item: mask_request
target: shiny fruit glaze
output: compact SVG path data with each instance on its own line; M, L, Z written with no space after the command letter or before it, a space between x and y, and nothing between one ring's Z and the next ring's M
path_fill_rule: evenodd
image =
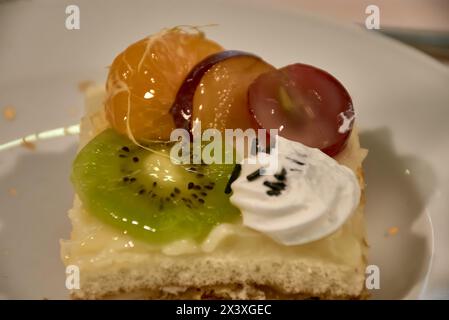
M328 73L312 66L297 63L262 75L253 82L249 88L248 95L248 108L260 127L268 129L278 129L280 135L291 140L300 142L310 147L318 148L330 156L338 154L345 146L351 132L354 118L354 112L351 98L346 90L338 80Z
M201 122L202 128L216 128L222 130L226 128L240 128L244 129L252 127L254 123L246 107L247 103L247 87L258 75L274 68L253 54L242 51L232 50L227 50L210 55L195 66L187 76L179 89L171 110L175 124L179 128L191 130L193 121Z
M170 134L175 127L172 117L169 110L174 100L179 87L190 70L200 61L209 55L224 50L221 46L205 37L203 33L196 30L188 32L183 28L175 27L141 40L133 44L115 58L110 68L106 86L107 94L105 104L106 116L112 127L120 133L125 134L140 141L169 140Z
M213 66L202 78L196 90L193 100L193 121L200 121L202 129L214 128L224 132L225 129L246 129L255 127L255 123L247 108L248 87L258 76L264 73L275 70L275 68L257 56L247 55L242 55L221 61Z

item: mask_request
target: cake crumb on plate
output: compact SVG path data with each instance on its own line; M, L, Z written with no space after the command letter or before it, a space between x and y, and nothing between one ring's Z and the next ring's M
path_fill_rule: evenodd
M15 119L16 117L16 109L11 106L7 106L3 108L3 116L6 120L11 121Z
M387 236L394 236L399 232L399 228L394 226L392 227L390 227L387 231Z
M12 187L8 189L8 194L12 197L13 197L17 196L17 192L16 188Z
M35 144L24 139L22 139L22 143L21 146L27 149L34 151L36 149L36 145Z

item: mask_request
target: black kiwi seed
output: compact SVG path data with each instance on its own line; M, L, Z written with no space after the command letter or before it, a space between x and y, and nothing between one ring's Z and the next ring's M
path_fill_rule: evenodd
M231 185L239 176L241 171L241 166L240 164L236 164L234 167L230 177L224 190L225 194L228 194L232 192Z
M205 199L199 198L198 200L200 203L204 204L205 201L203 200Z
M282 168L281 172L277 174L274 175L275 178L280 181L284 181L286 177L287 172L285 168Z
M275 191L279 191L284 190L286 186L285 183L281 182L274 182L264 181L264 185Z
M124 148L123 146L121 150L122 150L126 152L130 152L130 149L126 146L124 146Z
M193 182L189 182L187 186L189 190L193 188L194 187L194 183Z
M180 193L180 190L176 187L175 186L174 191L177 195L178 194Z
M261 169L257 169L257 170L251 173L246 177L248 181L253 181L259 177L260 177L261 171Z
M268 190L266 193L270 196L276 196L280 195L280 191L278 190Z
M136 162L134 163L139 162L139 158L137 157L136 157L131 158L133 159L133 162Z
M135 182L137 179L134 177L132 177L129 181L131 182Z
M129 181L129 177L124 177L123 180L124 182L128 182Z
M201 190L201 186L199 185L195 185L194 188L196 190Z
M139 194L141 195L145 193L145 189L141 189L140 191L139 189Z
M207 194L208 193L204 192L199 193L203 196L207 196Z
M196 176L199 178L205 177L204 176L204 174L200 173L199 172Z
M127 158L127 156L123 154L119 154L119 157L122 158Z
M156 187L157 183L155 180L153 183L153 187Z
M293 163L303 166L301 165L305 165L306 164L298 160L288 157L285 158L293 162L295 162Z
M172 198L176 196L174 195L176 194L172 193L170 195Z
M207 189L210 190L214 189L213 188L213 186L209 185L208 185L204 187Z
M192 193L192 197L196 199L197 198L199 197L194 193Z

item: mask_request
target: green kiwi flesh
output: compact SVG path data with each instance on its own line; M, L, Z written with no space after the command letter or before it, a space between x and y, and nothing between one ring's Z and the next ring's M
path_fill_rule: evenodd
M230 203L228 194L224 192L234 166L233 164L187 165L175 164L169 158L171 143L153 143L146 146L150 151L135 145L130 140L111 129L107 129L92 140L79 152L73 164L72 181L76 191L88 213L117 228L139 239L156 244L163 244L182 239L192 239L199 242L210 232L213 227L221 223L239 221L240 211Z

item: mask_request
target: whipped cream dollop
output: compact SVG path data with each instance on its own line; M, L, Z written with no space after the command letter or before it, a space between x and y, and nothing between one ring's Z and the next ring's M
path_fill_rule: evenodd
M298 245L320 239L334 232L348 219L359 204L361 192L357 178L353 171L347 167L342 165L318 149L308 147L298 142L293 141L277 136L276 144L270 155L262 154L252 155L243 161L240 177L231 185L233 192L230 201L241 210L244 225L267 235L277 242L286 245ZM266 159L270 156L277 161L276 170L267 174L270 170L263 171L273 165L259 159Z

